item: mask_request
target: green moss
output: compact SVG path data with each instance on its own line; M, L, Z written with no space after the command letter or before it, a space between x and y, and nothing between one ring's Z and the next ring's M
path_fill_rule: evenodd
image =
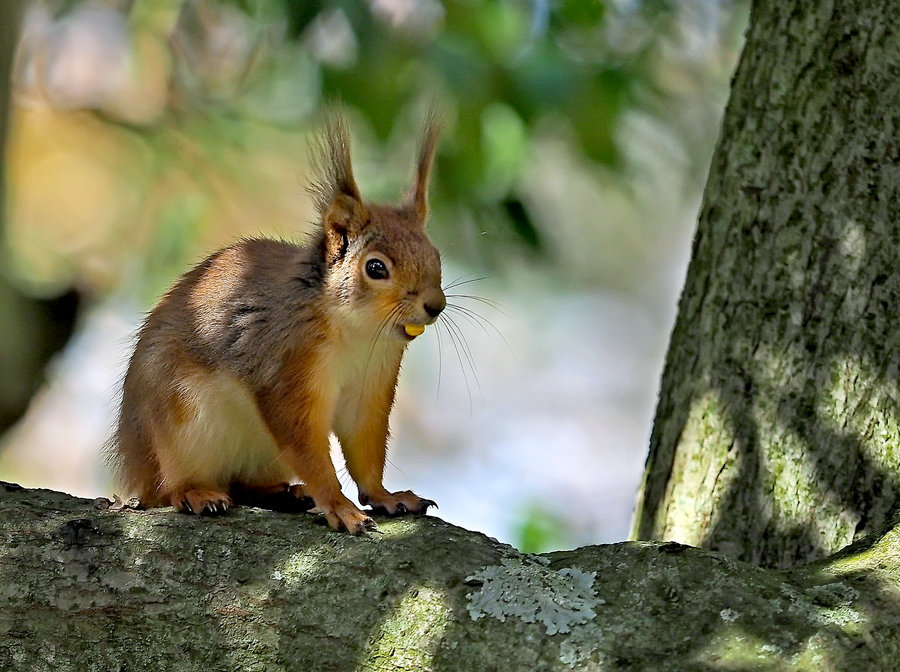
M361 659L359 670L408 670L412 672L420 672L433 669L434 657L452 614L441 591L423 587L410 590L390 612L381 621L377 630L371 638Z

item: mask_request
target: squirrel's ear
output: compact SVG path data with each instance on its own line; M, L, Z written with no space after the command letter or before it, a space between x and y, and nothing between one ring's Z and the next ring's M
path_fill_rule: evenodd
M441 128L435 112L431 111L426 119L424 131L419 153L416 176L412 198L412 205L419 221L424 223L428 213L428 207L427 203L429 179L437 146Z
M338 113L333 113L327 121L322 132L311 144L311 153L312 165L316 178L309 187L327 233L332 228L353 232L357 228L366 220L365 209L360 192L353 175L351 160L350 136L346 120Z
M334 113L327 121L322 133L312 143L312 164L317 177L309 188L321 217L325 234L328 257L331 262L341 259L346 252L349 238L360 231L367 220L366 209L352 173L349 131L345 119L338 113Z

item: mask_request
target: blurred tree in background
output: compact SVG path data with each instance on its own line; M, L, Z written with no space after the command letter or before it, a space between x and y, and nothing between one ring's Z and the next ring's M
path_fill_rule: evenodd
M265 234L297 239L315 218L305 193L307 137L317 128L322 108L340 101L352 121L357 176L367 197L393 200L408 184L417 129L427 108L436 103L447 119L433 187L433 236L452 264L501 274L511 268L538 266L554 282L576 287L610 286L622 291L653 294L646 272L671 245L672 234L660 228L673 209L691 210L701 186L744 21L744 5L726 0L695 0L691 2L571 0L130 0L7 0L0 5L0 107L13 110L6 146L8 189L0 282L0 431L14 423L41 380L43 364L67 339L78 313L115 296L144 310L189 265L237 236ZM539 530L541 513L522 529Z
M0 433L12 425L25 410L31 396L38 387L45 363L67 340L73 328L78 295L70 291L60 292L48 299L33 296L16 285L8 271L9 265L8 253L0 243L0 322L3 326L0 333ZM23 7L17 2L0 3L0 153L5 149L9 116L13 57ZM5 161L0 166L0 236L4 227Z

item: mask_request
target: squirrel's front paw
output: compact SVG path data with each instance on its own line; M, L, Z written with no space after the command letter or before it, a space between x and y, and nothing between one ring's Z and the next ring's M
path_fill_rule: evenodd
M370 505L374 512L395 516L404 515L409 513L416 514L425 514L429 506L438 507L433 500L421 498L410 490L391 493L386 491L379 495L368 495L360 492L359 501L364 505Z
M345 530L356 536L377 528L375 521L345 498L343 502L335 502L329 506L316 506L322 512L329 526L336 531Z
M170 502L179 512L192 513L202 515L216 515L224 513L233 505L233 501L229 495L215 490L203 489L191 489L172 493L170 497Z

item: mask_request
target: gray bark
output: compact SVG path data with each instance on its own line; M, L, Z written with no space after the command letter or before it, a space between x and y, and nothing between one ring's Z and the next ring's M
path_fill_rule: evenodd
M891 670L900 651L900 528L877 534L827 561L790 571L761 569L720 554L671 543L633 542L528 556L491 539L430 517L379 520L381 533L359 538L330 531L310 514L281 514L241 507L220 518L187 516L169 509L112 511L88 500L0 483L0 670L62 672L192 670L295 671L390 670L611 670Z
M669 351L633 533L639 539L669 539L713 549L762 565L781 567L825 556L886 522L900 503L900 416L898 382L900 352L900 88L900 3L895 0L832 2L754 2L749 30L708 181L690 266Z

